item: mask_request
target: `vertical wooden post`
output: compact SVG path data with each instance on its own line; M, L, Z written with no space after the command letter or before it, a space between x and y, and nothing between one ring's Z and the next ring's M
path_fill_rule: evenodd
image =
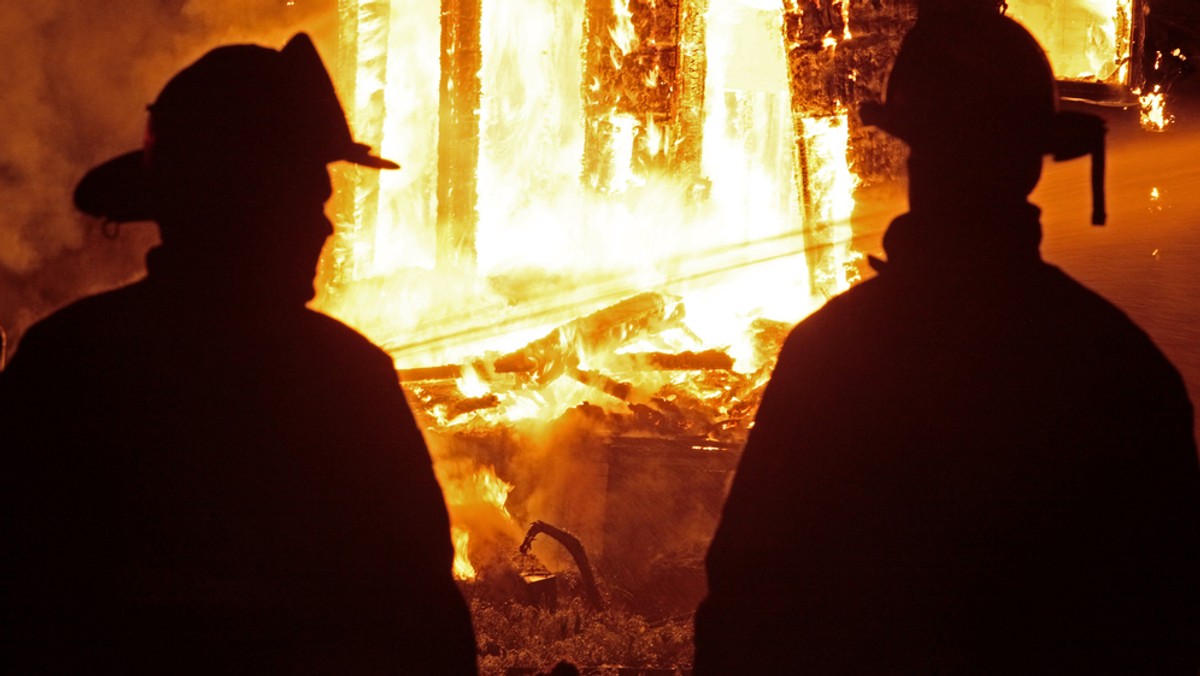
M674 145L671 151L671 166L678 175L694 178L701 177L703 139L705 84L707 75L706 18L709 0L680 0L679 13L677 84L677 100L671 135Z
M584 124L584 144L581 174L581 181L584 186L602 192L607 188L612 178L612 125L609 118L616 111L617 101L616 73L620 64L615 64L610 33L615 22L611 0L585 0L585 8L581 50L583 60L581 90Z
M861 178L895 177L905 153L900 143L878 130L859 125L857 109L864 100L882 101L885 82L904 33L911 27L917 12L917 0L784 0L784 41L787 57L796 141L795 160L796 181L805 219L805 249L813 291L826 295L834 293L841 276L837 226L822 217L824 199L813 179L817 159L810 139L813 120L847 114L849 131L848 163Z
M338 0L339 40L332 75L356 139L375 148L381 147L386 116L384 90L387 74L388 27L390 16L390 0ZM335 165L334 174L338 187L332 206L336 230L328 254L321 266L321 286L340 287L369 273L375 243L370 240L378 214L379 192L379 172L347 164ZM368 82L380 83L375 90L365 91ZM362 77L364 71L370 71L371 77Z
M821 200L825 198L814 190L813 172L815 159L808 120L835 116L846 95L845 78L839 70L836 57L837 47L827 45L826 40L841 41L845 27L840 3L832 0L783 0L784 14L783 28L785 49L788 67L796 145L794 166L804 222L806 260L813 292L831 296L833 285L829 282L836 277L833 257L829 255L835 235L832 225L821 217Z
M603 193L613 189L614 176L631 173L643 179L666 170L677 176L699 178L703 142L703 115L706 71L705 22L708 0L627 0L628 19L635 34L629 46L618 46L611 35L617 26L612 0L586 0L582 51L584 60L582 89L585 131L582 184ZM630 137L617 139L614 118L637 127L632 148L614 149L614 142L629 143ZM665 136L651 143L652 127ZM631 168L613 165L631 157Z
M476 261L477 195L477 172L480 140L479 117L481 86L479 74L481 66L481 0L441 0L441 62L437 195L437 261L439 266L451 269L473 269Z

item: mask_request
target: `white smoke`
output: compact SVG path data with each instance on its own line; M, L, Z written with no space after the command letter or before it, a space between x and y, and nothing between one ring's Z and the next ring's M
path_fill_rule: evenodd
M0 329L9 333L9 350L31 323L76 298L128 282L144 273L142 256L158 237L150 224L128 225L116 241L99 234L99 224L76 213L70 198L75 185L88 168L104 160L140 146L146 107L170 76L216 45L246 41L279 48L295 31L309 31L329 62L335 52L337 0L43 0L0 3L0 162Z

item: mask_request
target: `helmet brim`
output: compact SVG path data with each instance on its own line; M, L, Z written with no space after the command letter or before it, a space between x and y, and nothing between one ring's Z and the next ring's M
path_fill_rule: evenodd
M155 172L191 164L214 171L227 163L251 163L282 167L295 163L345 161L375 169L399 169L398 163L373 154L369 145L355 142L329 74L309 37L300 32L280 52L251 45L233 45L216 48L172 78L151 108L146 148L117 156L89 170L76 187L74 201L79 211L116 222L156 219ZM161 150L173 143L173 153Z
M157 216L154 204L151 170L146 164L144 151L136 150L115 157L89 170L76 186L73 197L76 208L83 213L115 222L130 222L155 220ZM342 161L379 170L392 170L401 168L398 163L372 154L370 148L364 144L354 144L340 157L333 161Z
M79 182L74 192L74 204L81 212L116 222L129 222L151 220L155 217L152 202L152 194L149 170L145 163L143 150L129 152L109 160L89 170Z

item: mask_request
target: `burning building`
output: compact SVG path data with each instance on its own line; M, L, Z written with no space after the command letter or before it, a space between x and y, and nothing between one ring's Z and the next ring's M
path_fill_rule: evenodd
M850 89L839 73L853 28L842 10L827 16L828 27L800 20L802 9L757 3L548 1L533 2L343 3L343 89L355 103L356 127L406 165L397 176L350 175L337 238L328 256L322 307L353 322L390 350L428 436L454 517L462 577L478 576L521 536L520 523L542 518L577 534L608 578L633 588L651 578L653 561L701 555L780 342L791 324L852 282L857 272L848 223L856 178L850 169ZM889 49L911 19L911 8L873 13L891 19ZM875 95L889 57L876 55ZM794 77L798 72L821 72L819 81Z
M391 353L432 452L451 509L459 578L480 582L515 573L528 587L551 571L517 551L526 523L542 520L573 533L607 582L630 593L639 611L663 617L689 610L704 592L700 562L777 352L790 326L857 279L860 269L850 224L855 184L894 176L903 152L892 140L860 124L853 112L862 101L879 99L901 37L917 16L912 0L341 0L340 85L361 139L404 164L402 171L381 175L346 169L336 211L337 233L324 259L320 307L359 328ZM1141 6L1131 0L1013 0L1007 10L1041 37L1069 95L1126 101L1144 80L1137 58ZM550 547L538 554L556 571L580 566Z

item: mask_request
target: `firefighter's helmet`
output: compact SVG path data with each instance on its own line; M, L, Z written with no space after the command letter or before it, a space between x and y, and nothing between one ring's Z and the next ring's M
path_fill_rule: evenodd
M998 12L974 5L962 5L958 8L924 12L904 40L888 81L885 104L867 104L860 110L864 124L877 126L907 143L915 156L944 158L949 164L958 161L989 162L1050 154L1060 161L1092 153L1096 196L1092 222L1104 222L1102 173L1105 125L1098 116L1058 111L1058 99L1054 74L1041 46L1023 26Z
M372 154L369 146L355 142L325 66L308 36L302 33L293 37L281 51L253 45L232 45L215 48L172 78L149 109L150 113L144 148L111 159L88 172L76 188L75 203L81 211L116 222L154 219L159 216L156 197L164 178L183 171L191 180L175 180L174 183L195 183L208 176L218 181L240 167L266 163L329 162L342 160L375 168L397 168L395 163Z

